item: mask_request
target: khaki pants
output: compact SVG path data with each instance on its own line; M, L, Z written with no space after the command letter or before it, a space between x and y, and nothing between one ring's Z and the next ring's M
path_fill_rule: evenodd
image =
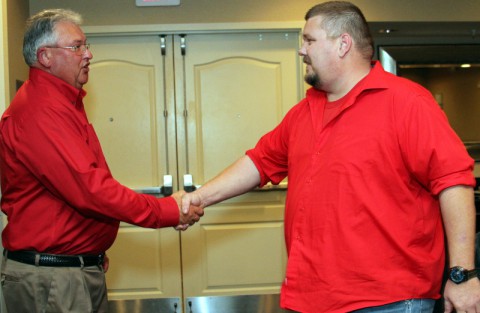
M24 264L4 258L1 273L1 282L7 313L104 313L108 312L107 294L104 271L100 266L82 267L46 267Z

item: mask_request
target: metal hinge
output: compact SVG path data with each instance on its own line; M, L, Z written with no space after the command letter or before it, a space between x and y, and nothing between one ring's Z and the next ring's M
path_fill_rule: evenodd
M181 34L180 37L180 47L182 56L185 56L186 54L186 37L185 39L186 35L185 34Z
M165 56L166 54L166 35L160 35L160 42L161 52L162 56Z

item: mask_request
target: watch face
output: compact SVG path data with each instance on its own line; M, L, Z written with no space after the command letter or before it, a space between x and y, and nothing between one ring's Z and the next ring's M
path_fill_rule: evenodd
M459 267L455 267L451 269L450 274L450 279L455 283L460 283L464 281L465 279L465 271L463 268Z

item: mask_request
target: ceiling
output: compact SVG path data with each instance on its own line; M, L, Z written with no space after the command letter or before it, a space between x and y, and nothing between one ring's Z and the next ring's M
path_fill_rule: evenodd
M465 63L480 64L480 22L475 22L373 22L369 25L377 47L385 50L396 60L398 65L405 64L461 64Z
M374 37L434 37L476 37L480 38L480 22L370 22L369 24L371 32Z
M396 60L398 65L406 64L410 65L447 64L480 64L480 44L476 45L419 45L397 46L385 46L381 47L386 51Z

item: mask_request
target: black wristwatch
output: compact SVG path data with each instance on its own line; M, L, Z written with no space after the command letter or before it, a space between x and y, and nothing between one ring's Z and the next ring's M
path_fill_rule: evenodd
M455 267L450 268L449 275L449 279L453 282L457 284L459 284L463 282L465 282L472 278L477 277L477 269L467 270L459 266L455 266Z

